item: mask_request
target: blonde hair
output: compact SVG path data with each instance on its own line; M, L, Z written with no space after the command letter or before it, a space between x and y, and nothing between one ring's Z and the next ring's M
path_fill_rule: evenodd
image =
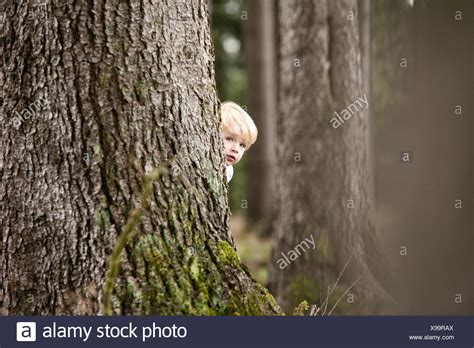
M247 148L254 144L257 138L258 132L257 128L255 124L252 119L247 112L243 110L240 106L235 103L230 101L226 101L221 104L221 114L224 130L232 133L237 134L244 138L247 143Z

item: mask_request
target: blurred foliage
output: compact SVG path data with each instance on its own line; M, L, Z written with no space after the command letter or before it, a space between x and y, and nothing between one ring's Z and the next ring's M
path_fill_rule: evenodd
M243 33L241 16L243 5L243 0L214 0L212 6L212 19L211 26L216 58L215 64L217 88L218 94L221 101L230 100L242 105L244 101L246 85L244 67L244 61L242 51L242 39Z
M231 100L242 106L246 106L245 94L247 83L245 71L243 51L243 20L241 19L243 8L243 0L214 0L212 3L212 12L211 27L216 59L215 63L216 79L218 96L221 101ZM234 167L234 175L230 184L229 201L232 212L238 212L242 213L246 210L241 208L242 202L245 198L245 189L246 177L245 172L246 158L245 153L240 163Z
M254 229L255 226L250 226L247 220L241 215L233 215L231 218L231 224L236 243L238 247L237 250L240 257L243 262L249 269L256 280L261 284L267 286L269 279L269 272L268 267L271 257L271 253L272 245L271 238L263 236Z

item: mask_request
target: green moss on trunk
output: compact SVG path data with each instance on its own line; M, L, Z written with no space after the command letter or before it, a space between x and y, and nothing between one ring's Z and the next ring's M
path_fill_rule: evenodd
M192 252L188 250L181 255L170 255L164 252L158 236L149 234L137 237L131 252L135 256L136 278L145 280L140 284L126 282L116 290L120 297L120 303L126 302L129 306L145 314L176 315L259 315L282 314L272 295L262 286L256 283L255 288L249 288L244 291L229 288L223 280L222 276L234 277L232 272L236 271L247 273L246 267L242 265L234 248L226 241L218 241L216 253L218 260L217 266L208 253L199 249Z

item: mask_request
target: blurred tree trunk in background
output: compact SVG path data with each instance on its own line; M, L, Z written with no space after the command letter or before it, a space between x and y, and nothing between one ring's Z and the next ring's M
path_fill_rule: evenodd
M0 105L0 179L1 273L0 305L2 314L90 314L99 312L109 255L129 216L140 204L144 173L158 167L168 169L153 183L149 208L145 210L121 256L121 269L112 296L114 314L273 314L281 312L270 294L251 278L237 256L229 229L229 215L214 76L212 46L208 23L207 0L152 2L134 0L113 6L109 2L96 1L55 1L36 6L19 2L1 2L2 36L0 77L3 101Z
M374 306L383 291L370 271L380 260L379 251L374 232L366 156L368 121L365 113L358 112L336 129L331 126L330 119L364 96L361 85L358 13L358 3L354 0L329 1L325 0L281 0L279 4L280 66L279 87L279 173L277 188L279 206L270 276L270 285L284 309L290 309L303 300L319 305L326 297L329 286L333 286L344 265L350 260L340 282L330 297L328 311L350 285L357 282L338 305L339 313L358 313L371 310L366 307L369 299ZM315 250L301 251L303 241L313 235L315 242ZM289 262L282 262L296 247L301 256Z
M371 0L358 0L359 37L360 47L361 60L362 84L362 88L363 92L368 94L370 90L370 44L371 40L370 33L370 17L371 13L370 8Z
M368 127L366 141L367 163L368 169L367 174L369 178L368 190L371 200L375 206L375 192L374 165L375 149L373 141L373 121L371 115L372 105L373 99L371 93L371 18L371 0L358 0L359 38L360 46L361 68L361 86L363 93L367 94L367 99L371 101L369 107L360 112L367 121Z
M208 6L208 11L210 20L212 19L213 5L213 0L207 0Z
M248 81L247 98L248 111L255 122L259 132L257 141L248 154L247 163L247 174L248 178L246 187L248 204L248 216L253 223L260 223L261 231L269 235L273 217L275 181L276 163L276 128L277 106L276 61L275 34L275 0L247 0L245 4L248 18L244 23L245 29L245 55Z
M376 49L373 61L376 72L373 91L377 94L376 144L377 150L376 177L377 225L384 236L384 245L390 258L394 280L391 289L397 303L384 309L386 314L432 315L473 315L473 308L473 213L473 117L472 79L474 50L472 38L474 2L467 0L414 0L413 7L404 2L381 0L375 2L374 32L378 35L374 44ZM402 161L401 153L408 153L407 161Z

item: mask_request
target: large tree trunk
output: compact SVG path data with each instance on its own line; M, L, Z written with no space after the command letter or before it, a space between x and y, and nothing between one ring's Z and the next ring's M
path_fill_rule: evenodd
M247 169L248 177L247 186L248 216L253 223L260 223L261 231L265 234L269 234L273 219L276 161L276 133L277 99L275 37L275 22L274 14L275 0L249 0L245 2L248 15L248 19L245 23L245 52L248 82L247 97L248 111L256 123L259 133L258 140L248 155Z
M326 298L328 287L334 285L345 264L350 260L336 289L332 291L329 303L329 309L352 283L356 285L348 292L353 303L343 298L338 307L342 312L359 312L364 308L363 303L382 291L370 271L378 260L372 217L366 156L366 142L368 121L364 113L357 113L336 129L332 127L331 119L364 94L361 89L360 58L357 12L357 1L351 0L330 1L326 0L280 0L279 5L280 58L279 101L279 163L278 194L279 210L270 278L271 286L281 304L288 309L305 300L318 305ZM315 238L315 249L303 252L299 246L300 256L286 267L282 261L282 252L286 254L311 235Z
M270 294L252 279L238 258L229 229L229 215L214 77L212 45L209 33L207 0L152 2L136 0L118 3L107 0L75 1L60 0L40 6L32 2L2 2L1 97L0 200L3 204L0 217L2 232L0 248L1 276L0 304L3 314L98 314L103 297L103 286L112 249L128 218L140 204L145 173L159 167L162 175L154 182L149 203L122 254L120 272L112 294L113 314L267 314L282 313Z

